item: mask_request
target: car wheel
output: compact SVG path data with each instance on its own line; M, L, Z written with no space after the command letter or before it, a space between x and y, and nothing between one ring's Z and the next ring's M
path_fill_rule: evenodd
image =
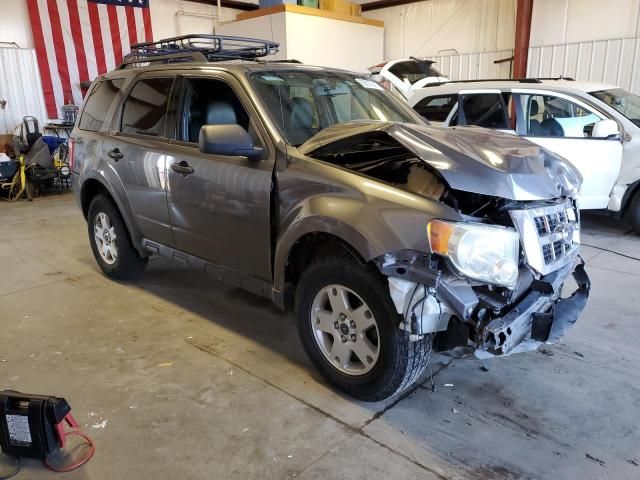
M632 226L636 234L640 235L640 191L637 191L634 195L630 202L628 211Z
M111 278L121 280L131 278L143 272L148 262L148 257L142 257L134 247L123 220L118 210L111 200L103 195L98 195L91 202L88 213L88 233L91 246L95 259L104 273Z
M305 270L296 290L296 320L300 338L307 353L314 365L329 383L353 397L366 401L380 401L395 395L413 384L420 376L428 365L432 342L431 335L417 341L410 341L408 332L400 329L399 324L401 320L390 297L386 279L375 270L358 264L348 254L344 257L337 256L317 260Z

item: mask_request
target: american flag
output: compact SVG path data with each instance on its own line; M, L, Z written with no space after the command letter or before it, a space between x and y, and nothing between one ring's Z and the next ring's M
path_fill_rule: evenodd
M61 118L61 107L67 103L82 104L83 98L81 83L93 80L99 75L115 68L130 50L130 45L141 42L152 41L152 33L149 0L27 0L30 20L48 118Z

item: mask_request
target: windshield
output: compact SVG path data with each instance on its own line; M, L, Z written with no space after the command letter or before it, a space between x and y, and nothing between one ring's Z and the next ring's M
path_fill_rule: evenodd
M389 121L425 124L422 119L374 81L345 73L327 71L276 70L250 73L250 79L258 95L264 103L272 120L278 127L288 143L295 146L299 146L323 129L337 124L360 120L372 121Z
M640 127L640 97L630 93L620 88L615 89L601 90L602 91L591 92L592 95L616 110L635 124Z
M418 81L428 77L443 77L444 75L433 66L433 62L429 61L417 61L414 60L410 61L404 61L396 63L389 68L389 72L390 72L402 80L413 84Z

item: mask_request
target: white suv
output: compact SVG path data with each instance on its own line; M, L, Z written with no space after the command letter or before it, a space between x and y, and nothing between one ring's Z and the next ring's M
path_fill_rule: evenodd
M607 209L620 215L628 213L636 232L640 233L640 97L614 86L566 79L524 79L514 80L451 82L415 90L407 97L410 105L425 118L435 125L453 126L472 125L496 129L521 136L564 157L577 167L584 179L580 193L580 209Z
M376 65L369 68L373 78L381 84L388 90L400 93L404 99L409 98L414 92L418 92L426 86L443 83L449 81L447 77L434 67L435 61L411 57L407 59L397 59Z

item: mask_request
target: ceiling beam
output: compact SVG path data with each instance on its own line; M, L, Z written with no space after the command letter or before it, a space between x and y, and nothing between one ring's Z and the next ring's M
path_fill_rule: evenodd
M397 6L415 3L417 3L425 0L377 0L372 2L368 3L361 4L363 12L368 11Z
M230 8L239 10L248 11L256 10L259 8L258 4L253 4L235 0L221 0L221 6L226 8ZM214 6L217 5L217 0L189 0L196 3L206 4Z

